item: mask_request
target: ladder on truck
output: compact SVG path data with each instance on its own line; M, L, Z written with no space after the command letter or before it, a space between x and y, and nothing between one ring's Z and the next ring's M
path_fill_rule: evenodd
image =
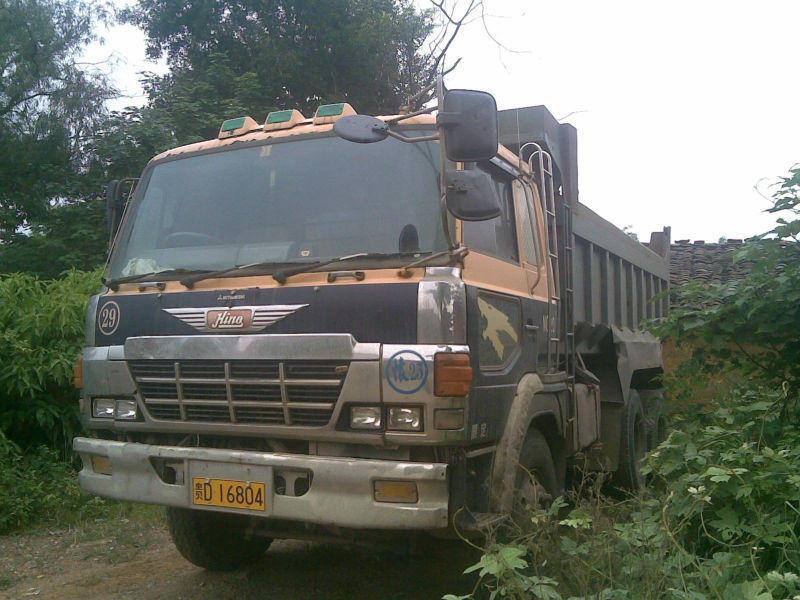
M539 190L545 218L545 228L547 255L549 264L548 283L547 330L547 373L554 373L560 370L561 354L563 346L564 368L570 390L575 382L575 348L573 298L573 249L572 208L567 197L562 195L561 207L562 211L561 227L563 235L559 236L559 223L554 182L553 162L551 155L534 142L529 142L520 149L520 154L526 146L532 145L534 149L528 160L530 171L538 176L537 186ZM562 247L558 246L560 236L562 240Z

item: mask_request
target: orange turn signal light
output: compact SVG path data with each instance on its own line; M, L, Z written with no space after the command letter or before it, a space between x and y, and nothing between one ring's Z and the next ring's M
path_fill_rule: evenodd
M77 389L82 389L83 385L83 356L81 355L78 360L73 369L74 384Z
M466 396L469 392L473 376L473 371L471 367L469 354L463 353L437 353L434 357L434 395L439 396Z

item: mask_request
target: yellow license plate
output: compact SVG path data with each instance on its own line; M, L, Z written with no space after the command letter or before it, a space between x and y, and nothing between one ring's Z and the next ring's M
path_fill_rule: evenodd
M265 483L193 477L193 504L264 511L266 507L266 489Z

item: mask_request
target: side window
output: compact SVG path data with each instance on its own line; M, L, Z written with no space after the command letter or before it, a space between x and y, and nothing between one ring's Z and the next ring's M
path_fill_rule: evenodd
M522 243L525 261L529 264L537 266L541 264L538 242L539 239L537 217L535 211L532 220L529 215L529 200L531 200L531 191L526 189L523 185L517 185L519 204L520 226L522 233Z
M473 166L490 174L497 190L501 211L501 215L491 220L476 222L463 222L463 232L464 242L467 247L481 253L513 263L519 263L519 255L517 239L513 195L513 177L505 173L499 168L487 163Z
M520 345L521 333L521 308L519 299L481 291L478 295L478 308L480 317L478 357L482 369L495 369L504 367L510 362Z

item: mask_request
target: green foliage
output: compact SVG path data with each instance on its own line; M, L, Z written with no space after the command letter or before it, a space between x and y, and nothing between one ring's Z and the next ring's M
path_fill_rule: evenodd
M53 202L79 198L81 194L80 175L85 165L84 143L91 132L93 123L104 113L104 101L113 94L102 74L85 70L78 62L81 50L94 37L93 26L103 15L96 3L79 0L11 0L0 5L0 62L3 66L0 79L0 239L4 240L15 233L19 227L45 217Z
M701 414L681 424L647 460L652 484L642 496L615 502L601 495L601 480L592 482L569 503L560 498L551 508L530 514L536 525L535 531L505 544L489 543L482 560L467 571L477 571L491 598L644 599L678 598L689 600L769 600L800 595L800 455L795 428L780 417L788 401L782 394L745 388L709 404Z
M53 450L41 447L23 454L0 433L0 536L39 523L65 523L86 518L95 518L108 512L110 504L81 490L76 484L76 473L70 464L63 462Z
M73 369L83 345L86 303L90 295L100 287L100 273L71 271L58 280L43 281L29 275L13 275L0 278L0 425L0 430L6 438L23 447L45 444L67 453L73 435L79 427L77 415L78 394L73 385Z
M31 224L28 233L17 232L9 236L0 253L0 273L27 273L41 278L52 279L71 269L90 271L102 266L105 262L108 239L105 202L98 199L55 206L38 221Z
M746 261L752 265L752 271L746 278L717 285L703 286L696 284L685 286L678 294L678 304L669 319L657 326L657 333L678 340L692 351L692 357L684 366L684 373L696 372L711 373L730 366L771 385L788 385L793 392L800 389L800 294L800 167L796 167L779 182L770 212L783 215L772 230L745 245L732 254L735 261Z
M376 114L395 111L430 75L431 59L420 55L420 48L432 29L431 11L418 12L409 0L295 0L267 3L250 0L213 0L188 6L180 0L140 0L133 8L124 12L125 18L143 29L148 37L148 53L153 59L166 54L172 72L159 83L159 96L150 96L154 108L172 102L176 113L183 112L178 105L189 99L184 109L218 104L212 124L218 125L223 119L241 115L242 111L227 113L218 111L226 101L238 104L255 118L274 108L298 108L309 116L319 104L332 101L349 101L360 111ZM182 90L198 84L195 97L184 96ZM205 113L190 110L183 113L198 117ZM219 76L226 70L231 71L224 79ZM163 94L172 89L174 95Z

